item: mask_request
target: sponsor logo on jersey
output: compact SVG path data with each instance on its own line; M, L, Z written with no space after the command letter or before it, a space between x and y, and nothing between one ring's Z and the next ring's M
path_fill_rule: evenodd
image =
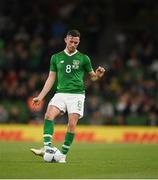
M79 67L80 61L78 60L73 60L73 63L72 68L74 69L78 69Z
M64 62L64 60L61 60L60 63L63 64Z

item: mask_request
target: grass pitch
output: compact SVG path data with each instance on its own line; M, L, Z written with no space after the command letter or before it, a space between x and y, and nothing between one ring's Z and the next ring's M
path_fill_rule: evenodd
M45 163L41 157L34 156L29 149L32 147L40 147L41 144L37 143L26 143L18 142L20 143L11 142L13 143L0 142L0 178L6 178L10 179L13 178L22 179L26 178L47 179L56 179L60 178L64 179L91 178L127 178L158 178L158 145L154 144L150 145L128 144L82 144L74 143L68 155L67 162L66 164L50 163ZM59 144L56 146L59 147Z

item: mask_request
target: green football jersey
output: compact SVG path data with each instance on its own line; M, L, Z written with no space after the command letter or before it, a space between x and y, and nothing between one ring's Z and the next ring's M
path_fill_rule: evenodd
M68 55L65 51L63 51L56 54L52 55L50 63L50 71L56 72L57 74L57 92L66 93L76 93L81 94L85 93L85 89L83 80L85 71L86 72L91 72L93 71L91 63L91 61L87 55L83 54L78 51L72 55Z

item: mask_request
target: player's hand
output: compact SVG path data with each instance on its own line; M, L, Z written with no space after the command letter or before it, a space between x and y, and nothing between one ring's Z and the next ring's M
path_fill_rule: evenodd
M96 73L97 77L101 78L104 74L105 73L105 69L103 67L99 66L96 70Z
M38 97L35 97L35 99L34 97L32 101L33 105L39 105L40 104L42 100Z

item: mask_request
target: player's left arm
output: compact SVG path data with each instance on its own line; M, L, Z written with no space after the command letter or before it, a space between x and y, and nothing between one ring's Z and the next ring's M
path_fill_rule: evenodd
M89 72L90 77L92 81L95 81L100 79L101 77L102 79L103 74L104 76L105 70L103 67L99 66L94 73L94 71Z

